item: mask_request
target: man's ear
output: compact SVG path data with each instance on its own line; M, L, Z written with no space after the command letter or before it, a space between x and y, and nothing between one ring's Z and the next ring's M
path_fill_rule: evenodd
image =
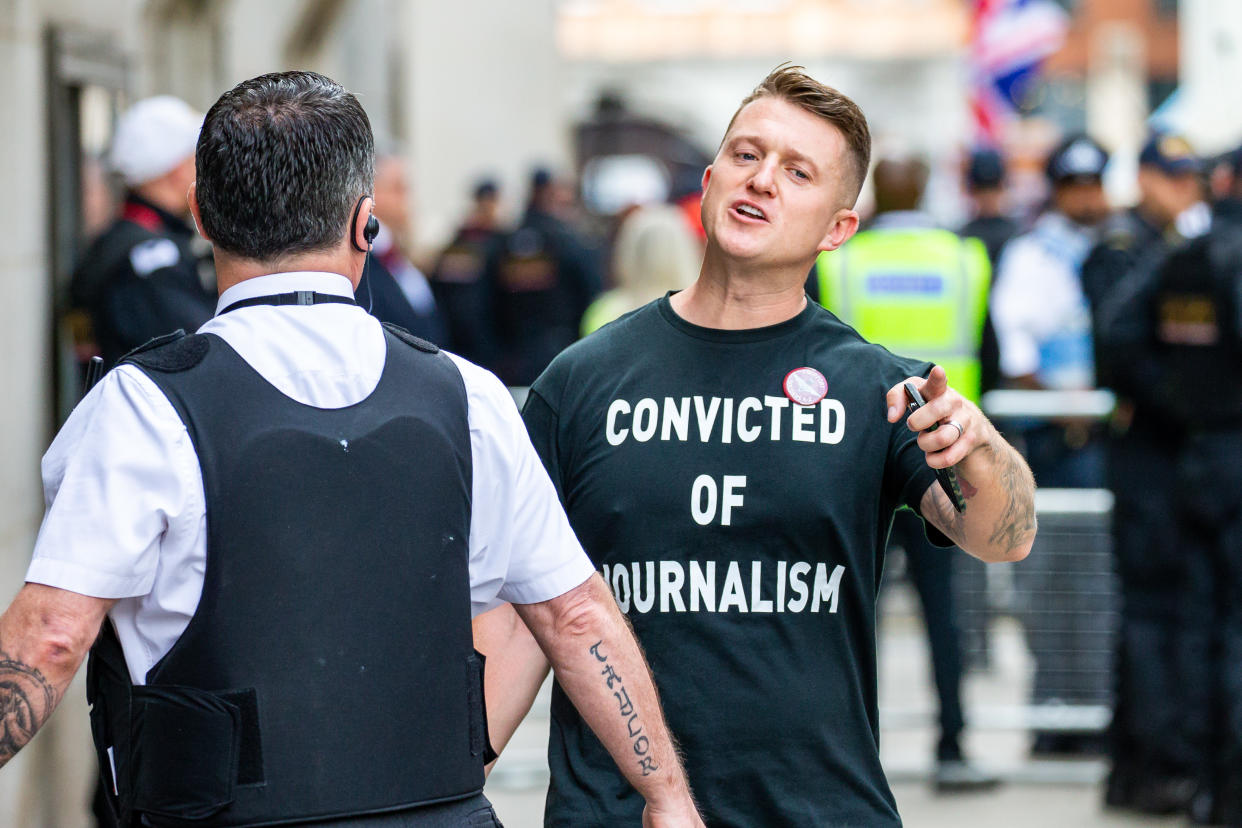
M701 190L704 195L710 181L713 166L709 165L704 170L701 180Z
M817 249L821 252L833 251L840 247L856 233L859 226L859 215L855 210L848 208L841 208L835 214L827 232L819 244Z
M354 246L359 250L366 251L371 246L365 235L365 230L368 221L372 216L375 204L373 197L367 196L362 199L356 212L354 223L350 229Z
M211 241L204 231L201 219L200 210L197 198L196 188L197 182L195 181L191 183L187 193L187 201L193 222L197 231L202 238L209 242Z

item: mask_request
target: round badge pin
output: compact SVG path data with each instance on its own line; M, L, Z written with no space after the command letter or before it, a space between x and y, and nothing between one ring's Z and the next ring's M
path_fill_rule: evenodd
M812 367L800 367L789 372L785 377L783 383L783 390L788 398L799 405L808 406L817 404L826 396L828 388L827 380L822 373Z

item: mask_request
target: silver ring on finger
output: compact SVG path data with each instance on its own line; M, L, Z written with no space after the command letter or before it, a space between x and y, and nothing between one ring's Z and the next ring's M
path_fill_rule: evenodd
M947 424L948 425L956 427L959 433L958 437L952 442L956 442L958 438L959 440L964 434L964 429L962 425L958 422L954 420L950 420Z

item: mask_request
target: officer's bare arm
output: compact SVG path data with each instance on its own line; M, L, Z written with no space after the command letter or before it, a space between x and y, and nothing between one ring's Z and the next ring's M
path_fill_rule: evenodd
M918 445L926 454L927 463L934 468L955 467L967 507L965 513L958 513L938 483L932 483L919 502L922 514L966 552L987 562L1017 561L1027 557L1036 535L1033 477L1024 459L1001 435L977 407L947 386L942 368L936 367L927 381L913 378L928 403L908 416L907 427L919 432ZM905 392L900 384L888 392L889 420L895 423L905 410ZM950 420L961 424L961 433L949 424ZM942 425L930 433L926 430L938 422Z
M97 636L104 618L115 601L88 597L61 589L35 584L26 584L0 619L0 766L4 765L31 739L52 713Z
M618 765L624 776L647 801L646 825L700 825L673 739L666 725L650 672L634 635L598 572L583 584L558 598L536 604L514 606L553 666L559 683Z
M475 618L473 623L474 647L486 657L485 678L485 696L488 720L488 734L494 751L501 753L531 706L548 673L549 662L511 604L504 604Z

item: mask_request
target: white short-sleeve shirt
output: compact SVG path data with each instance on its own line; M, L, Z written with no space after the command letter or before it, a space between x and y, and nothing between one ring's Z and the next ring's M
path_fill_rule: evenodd
M42 460L46 510L26 580L100 598L119 599L110 614L136 685L180 637L199 604L206 564L207 538L204 488L197 456L180 416L157 386L135 366L123 365L107 374L75 409ZM594 569L572 532L552 485L531 444L510 393L492 373L450 353L466 384L473 471L469 563L472 609L475 615L503 602L533 603L559 596L589 579ZM304 404L329 409L351 405L367 397L379 383L387 350L380 322L357 306L335 303L304 306L256 305L218 315L198 329L221 337L277 390ZM302 290L352 297L352 284L343 276L327 273L283 273L249 279L221 295L218 311L239 300Z

